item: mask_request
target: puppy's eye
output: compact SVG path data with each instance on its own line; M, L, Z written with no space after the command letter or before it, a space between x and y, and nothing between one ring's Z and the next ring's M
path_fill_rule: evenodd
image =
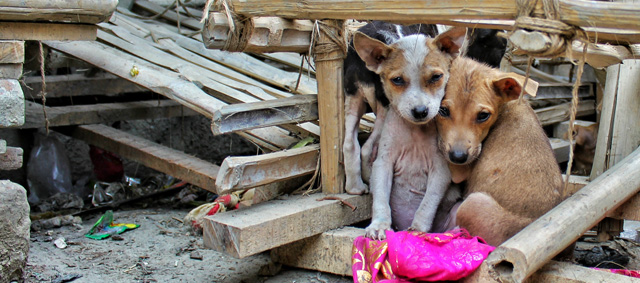
M440 107L438 114L443 117L445 117L445 118L450 116L450 113L448 108L446 107Z
M435 73L437 74L433 74L429 80L429 83L434 83L440 80L443 76L443 74L439 73Z
M399 86L403 86L405 83L404 79L401 77L395 77L391 79L391 81L394 85Z
M491 114L487 112L479 112L477 116L476 121L480 123L487 121L490 118Z

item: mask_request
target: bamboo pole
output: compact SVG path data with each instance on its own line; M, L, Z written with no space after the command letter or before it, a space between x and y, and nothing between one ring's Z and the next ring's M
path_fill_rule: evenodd
M636 149L633 153L591 182L583 188L494 250L486 260L489 267L487 272L499 282L521 282L541 267L577 239L586 231L604 218L606 214L614 210L634 195L640 190L640 149Z
M440 23L455 20L488 19L501 20L514 20L517 16L517 1L487 0L456 0L450 1L428 0L310 0L301 2L297 0L230 0L229 3L235 13L248 17L275 16L287 18L312 19L339 19L378 20L419 23L427 21ZM559 0L559 12L561 21L575 26L640 30L640 6L628 3L590 2L577 0ZM542 4L540 0L533 14L538 15L544 15Z

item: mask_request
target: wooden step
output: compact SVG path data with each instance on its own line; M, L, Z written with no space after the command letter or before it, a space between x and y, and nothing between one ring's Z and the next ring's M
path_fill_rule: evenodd
M206 217L204 223L204 243L206 247L217 250L238 258L242 258L328 231L340 227L353 224L371 218L371 195L357 196L345 194L335 194L330 196L339 198L357 208L353 211L350 206L344 205L338 200L319 200L328 196L323 194L313 194L308 196L298 195L279 200L273 200L243 209L235 210Z

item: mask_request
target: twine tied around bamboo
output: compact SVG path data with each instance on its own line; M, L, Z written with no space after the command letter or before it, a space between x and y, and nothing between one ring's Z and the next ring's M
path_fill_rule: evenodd
M222 50L233 52L241 52L245 50L254 30L254 23L252 18L236 14L233 10L233 6L226 0L208 0L203 11L203 16L200 22L206 24L209 20L209 12L212 6L215 10L223 12L226 15L229 27L226 43L222 48Z
M311 36L311 40L309 48L309 54L313 57L315 62L335 60L341 60L346 57L348 45L348 31L342 21L337 21L339 24L317 20L315 20ZM333 57L323 56L317 56L328 54L338 51L338 55ZM330 40L328 41L320 41L321 36Z

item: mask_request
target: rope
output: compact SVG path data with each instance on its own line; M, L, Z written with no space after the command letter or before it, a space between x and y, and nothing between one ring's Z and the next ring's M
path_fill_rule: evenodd
M348 36L343 36L349 32L344 25L339 26L330 24L316 19L312 32L309 53L314 58L314 62L337 60L343 59L346 57L348 45ZM322 56L318 57L318 55L326 55L338 51L338 56L330 57ZM322 36L330 40L325 42L320 42L320 36Z
M254 30L254 23L252 18L251 18L236 14L233 10L233 6L226 0L208 0L203 11L203 16L200 22L208 22L209 18L209 12L212 6L214 6L215 10L221 11L226 15L229 28L225 44L221 49L226 51L235 52L241 52L245 50L252 35Z
M45 88L46 90L45 71L45 64L44 51L43 46L41 41L38 41L39 45L40 56L39 57L40 63L40 67L42 86L41 94L42 100L42 106L45 123L46 135L49 135L49 122L46 109L46 93Z
M576 75L576 80L573 87L572 94L572 100L570 120L568 132L569 142L570 147L569 154L569 159L568 161L564 184L564 190L566 193L568 186L573 162L574 152L573 134L575 130L575 116L576 116L579 97L578 96L578 90L581 83L581 78L583 73L584 65L586 60L587 48L588 44L584 44L582 55L579 61L578 66L578 71Z

